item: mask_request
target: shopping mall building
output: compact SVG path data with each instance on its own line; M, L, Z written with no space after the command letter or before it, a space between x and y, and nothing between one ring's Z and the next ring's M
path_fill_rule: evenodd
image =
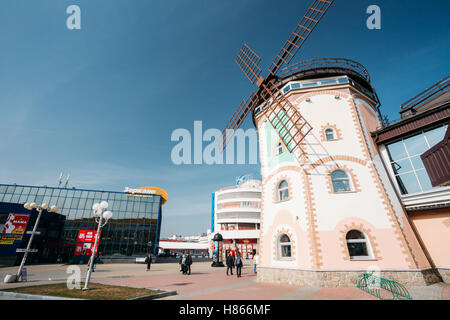
M134 189L126 188L124 192L105 191L41 186L10 185L0 184L0 265L4 266L18 264L23 254L17 254L16 249L25 248L29 238L27 231L31 231L38 215L36 210L30 211L24 208L24 204L34 202L38 205L45 203L59 207L59 213L43 212L38 227L40 234L35 236L32 247L38 252L29 254L27 261L31 263L54 263L58 262L81 263L86 263L93 247L97 225L93 217L92 207L95 202L107 201L109 205L108 210L112 211L113 215L101 232L100 238L99 251L104 258L111 257L142 257L150 251L156 255L159 241L162 216L162 207L168 198L167 192L159 188L149 187Z
M261 181L247 178L243 176L238 180L237 185L221 189L214 193L212 199L212 233L211 238L219 232L223 238L223 254L229 253L234 254L239 251L244 258L251 259L257 251L260 225Z

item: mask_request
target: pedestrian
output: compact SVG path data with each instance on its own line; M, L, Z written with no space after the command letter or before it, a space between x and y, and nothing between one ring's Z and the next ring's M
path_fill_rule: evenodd
M152 257L151 253L148 253L147 257L145 258L145 262L147 265L147 270L145 271L150 271L150 269L152 261Z
M193 263L191 254L189 253L188 252L186 264L187 266L187 272L189 276L191 273L191 267L192 263Z
M179 264L180 262L181 269L180 271L184 274L186 274L187 271L186 264L187 257L186 254L183 254L180 259L180 260Z
M226 273L228 277L229 274L229 270L231 273L231 275L233 275L234 259L232 255L228 253L227 252L226 263L227 268Z
M253 261L254 271L255 275L257 273L258 257L259 256L255 253L253 257Z
M237 277L241 277L241 270L243 265L243 261L241 257L240 253L238 250L237 255L235 261Z

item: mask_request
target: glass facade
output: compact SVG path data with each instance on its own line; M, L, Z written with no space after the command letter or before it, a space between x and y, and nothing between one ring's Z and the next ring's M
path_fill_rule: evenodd
M59 214L66 218L59 241L55 244L59 247L58 254L64 262L73 259L79 230L97 230L97 225L93 217L92 205L96 202L107 201L109 205L108 210L113 211L113 216L102 230L99 251L104 256L116 255L129 256L142 256L150 251L150 244L153 254L157 252L161 220L161 195L131 194L123 192L115 192L47 187L10 185L0 185L0 211L4 211L8 204L18 204L23 207L26 202L34 202L38 204L46 203L59 207ZM11 212L0 212L3 217Z
M386 146L388 150L392 167L401 192L403 194L410 194L422 192L434 189L431 184L431 183L420 156L425 152L444 139L447 128L447 124L428 131L424 131L419 134L401 140Z

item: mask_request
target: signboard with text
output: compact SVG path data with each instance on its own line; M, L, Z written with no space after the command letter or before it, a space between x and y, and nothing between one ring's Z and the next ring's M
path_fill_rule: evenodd
M29 215L24 214L20 214L10 213L8 216L7 220L3 227L1 231L0 238L0 245L10 245L14 244L14 241L18 241L22 240L24 234L26 229L29 218Z
M93 248L95 243L95 239L97 232L98 231L90 230L79 230L79 231L77 239L77 243L75 247L74 255L77 256L90 256L92 253ZM98 242L95 251L96 252L98 248ZM101 232L100 234L99 232L99 238L100 236Z

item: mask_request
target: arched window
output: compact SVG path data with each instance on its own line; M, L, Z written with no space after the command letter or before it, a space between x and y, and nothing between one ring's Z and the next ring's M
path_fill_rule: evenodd
M283 152L283 146L281 142L279 142L277 146L277 155L281 155Z
M289 187L288 183L284 180L278 185L277 191L278 201L285 201L289 199Z
M281 258L290 258L291 256L291 241L288 235L284 234L283 234L279 237L278 242L278 257Z
M331 173L331 178L334 192L336 193L341 192L346 192L351 191L350 182L350 180L346 172L342 170L336 170Z
M325 130L325 134L326 138L327 141L331 141L336 140L334 130L330 128L329 128Z
M346 238L347 245L350 257L351 260L366 259L371 257L368 241L366 237L361 231L356 230L352 230L347 233Z

